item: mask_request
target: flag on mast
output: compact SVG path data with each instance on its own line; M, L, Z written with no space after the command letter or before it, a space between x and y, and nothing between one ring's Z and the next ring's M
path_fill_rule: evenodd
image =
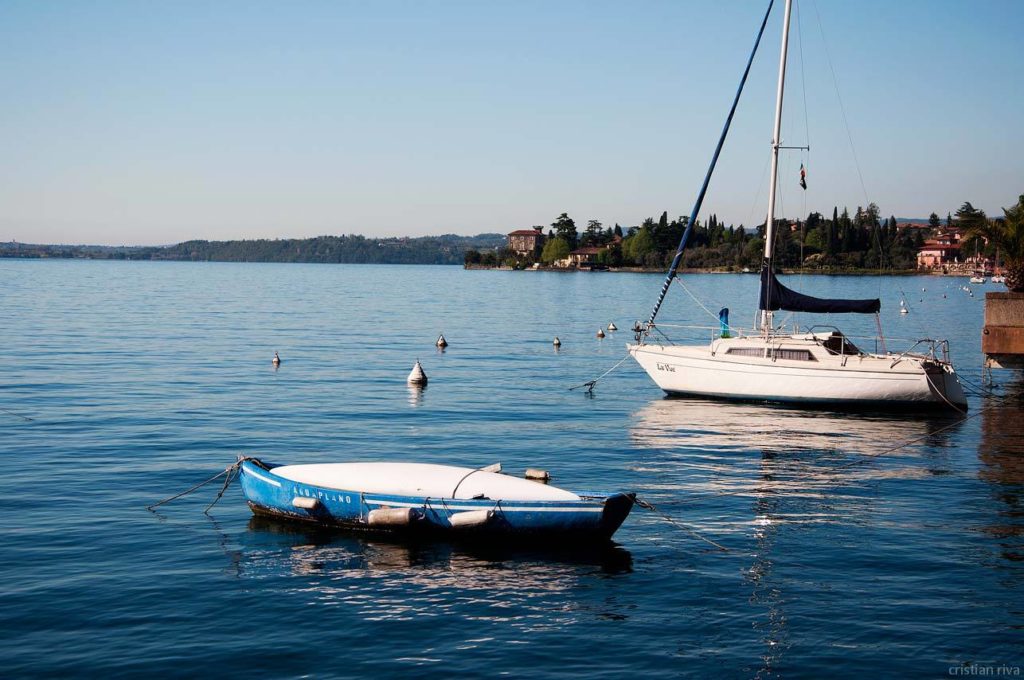
M800 178L799 182L801 187L805 190L807 189L806 178L806 171L803 164L801 162L800 171Z

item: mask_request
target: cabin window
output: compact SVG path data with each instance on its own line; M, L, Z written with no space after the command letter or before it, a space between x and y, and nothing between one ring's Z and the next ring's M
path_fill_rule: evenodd
M861 354L860 350L848 339L841 334L834 333L823 342L825 349L834 355L848 355L855 356Z
M746 356L764 358L764 348L729 348L725 354L729 355Z
M776 349L773 356L777 359L801 361L815 361L815 359L809 350L793 349Z

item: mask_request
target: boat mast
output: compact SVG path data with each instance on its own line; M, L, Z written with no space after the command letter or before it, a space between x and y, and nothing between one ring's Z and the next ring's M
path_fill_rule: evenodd
M764 258L762 265L762 286L770 286L773 263L775 204L778 173L778 158L781 141L781 120L783 101L792 0L785 0L779 71L772 146L771 168L767 218L766 222ZM773 327L773 311L762 309L761 331L768 335ZM764 300L769 303L767 291L762 291ZM764 275L767 268L767 276Z

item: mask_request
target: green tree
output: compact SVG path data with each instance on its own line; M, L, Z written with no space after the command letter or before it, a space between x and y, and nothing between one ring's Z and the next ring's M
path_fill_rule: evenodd
M641 228L632 235L627 237L622 244L622 252L624 261L637 265L643 265L648 254L654 251L654 240L648 228Z
M601 222L597 220L589 220L582 239L582 244L594 246L600 245L603 241L603 226Z
M555 237L547 241L544 246L541 255L541 261L545 264L550 264L556 261L568 257L571 250L567 241L563 238L559 237Z
M1007 288L1014 292L1024 292L1024 194L1021 194L1016 205L1009 208L1003 208L1004 215L1003 219L979 220L975 215L965 233L965 238L983 238L999 249L1002 258ZM972 207L968 202L963 205Z
M568 245L570 251L576 248L578 243L578 235L574 221L566 213L562 213L551 226L553 227L555 237L564 240Z
M934 212L932 212L929 217L929 227L933 230L937 230L941 225L941 221L938 215Z

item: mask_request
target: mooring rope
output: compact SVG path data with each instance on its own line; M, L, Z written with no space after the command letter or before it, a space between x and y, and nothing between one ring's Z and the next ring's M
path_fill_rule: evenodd
M229 476L224 486L218 495L217 500L221 497L226 490L227 486L231 479L233 473L239 469L241 464L245 459L240 457L236 462L212 477L182 492L167 498L149 506L146 509L151 511L160 506L189 494L208 484L225 475Z
M947 405L963 415L967 414L966 408L962 408L957 405L952 403L945 395L943 391L934 383L930 375L926 370L924 374L929 385L942 399Z
M0 412L22 419L29 422L33 421L33 418L28 417L8 410L6 409L0 408Z
M638 506L653 512L674 526L686 532L692 536L713 546L717 549L723 552L732 552L730 549L704 536L691 527L677 520L659 509L651 503L638 497L634 497L634 503Z
M609 374L616 369L631 356L628 351L625 357L624 357L612 367L596 378L590 381L569 388L570 392L583 387L587 387L587 394L593 394L593 389L597 382Z
M204 514L209 514L210 509L221 499L233 480L239 475L240 466L242 461L240 460L226 470L227 474L223 485L215 498L204 510Z

